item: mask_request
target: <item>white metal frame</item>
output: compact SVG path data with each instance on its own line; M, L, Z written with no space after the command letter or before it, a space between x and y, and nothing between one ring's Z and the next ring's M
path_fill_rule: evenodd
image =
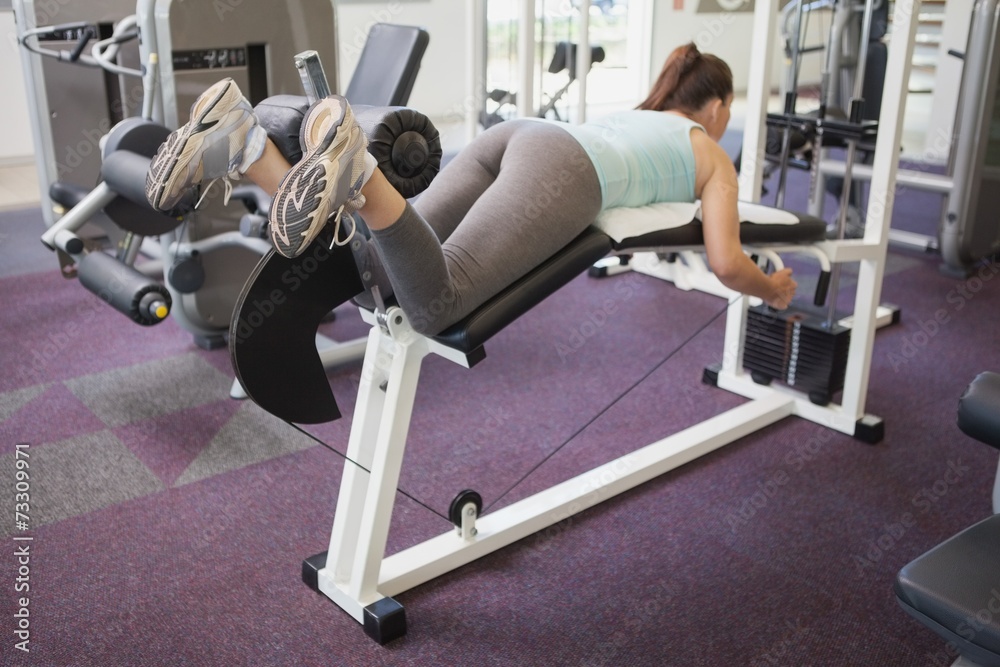
M842 405L815 406L805 395L785 387L757 385L741 368L748 299L736 299L728 310L725 350L717 385L753 400L483 517L463 520L463 526L388 557L384 557L392 511L423 357L433 353L468 367L466 355L414 332L398 307L381 316L365 313L366 321L374 325L369 335L347 455L361 466L345 464L328 552L316 571L317 589L343 608L381 642L393 638L369 630L373 605L452 570L788 416L799 416L848 434L855 434L863 418L882 280L906 90L919 0L897 0L872 182L872 205L864 239L822 243L817 246L835 262L860 262L860 268ZM752 88L748 96L750 103L742 187L749 193L759 192L759 166L763 165L763 135L772 41L776 27L777 1L757 0L755 24L755 49L750 65Z

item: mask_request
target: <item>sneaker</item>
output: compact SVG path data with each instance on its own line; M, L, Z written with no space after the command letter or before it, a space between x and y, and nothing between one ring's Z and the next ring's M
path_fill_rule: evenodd
M210 180L224 179L227 187L227 201L231 186L229 179L238 180L243 172L263 153L267 132L259 126L252 107L231 78L220 80L201 95L191 107L190 121L170 134L154 156L147 174L145 190L148 201L155 209L168 211L174 208L192 186Z
M352 110L345 98L334 95L318 101L307 112L300 130L300 141L304 154L302 160L284 176L272 201L269 218L271 237L276 250L285 257L294 257L302 253L323 229L331 215L335 215L335 222L338 226L343 212L353 213L366 203L360 191L364 183L367 137L355 121ZM335 229L334 242L340 244Z

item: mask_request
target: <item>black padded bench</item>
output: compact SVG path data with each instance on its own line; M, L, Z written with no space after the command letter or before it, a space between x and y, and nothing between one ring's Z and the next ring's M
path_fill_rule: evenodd
M1000 667L1000 514L995 514L961 532L912 561L899 572L894 586L897 597L904 610L938 634L957 650L961 657L955 664L967 667ZM968 435L1000 450L1000 374L986 372L976 377L960 400L958 414L959 428Z
M323 253L324 257L343 256L339 260L315 262L312 251L290 260L271 253L250 277L236 309L230 340L233 364L240 382L254 402L278 417L296 423L321 423L341 417L314 342L317 324L332 308L363 291L356 272L346 268L351 250L336 246ZM610 253L626 254L636 251L666 251L703 247L702 225L694 204L661 204L649 213L653 228L661 222L656 212L663 213L662 228L625 237L603 217L545 262L509 286L479 308L430 340L462 354L464 364L471 367L486 357L483 346L492 336ZM804 246L824 239L826 228L825 222L819 218L741 202L741 241L747 245ZM254 312L256 302L267 302L273 289L282 287L281 277L298 267L314 277L296 287L296 305L272 306L266 318ZM332 246L325 229L315 245L320 249ZM278 383L279 377L294 377L294 383Z
M616 240L597 227L591 226L553 257L520 279L461 321L450 327L434 338L441 343L465 353L472 353L502 329L610 253L627 253L632 251L698 247L704 244L702 222L697 218L687 224ZM797 224L771 224L745 221L740 224L740 239L744 245L779 244L808 244L823 240L827 225L822 219L796 212Z

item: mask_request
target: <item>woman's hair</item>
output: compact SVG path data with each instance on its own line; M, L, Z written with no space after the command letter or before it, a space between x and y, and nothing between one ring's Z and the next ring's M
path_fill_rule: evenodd
M729 67L722 59L710 54L702 54L693 42L675 49L666 60L662 70L648 96L636 109L663 111L673 109L689 113L699 110L707 103L717 98L724 100L733 93L733 77Z

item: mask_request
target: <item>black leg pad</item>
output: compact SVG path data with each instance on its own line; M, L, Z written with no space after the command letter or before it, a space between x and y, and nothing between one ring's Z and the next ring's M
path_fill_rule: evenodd
M339 418L340 414L323 364L316 347L316 333L323 318L332 310L364 290L351 249L332 244L333 225L327 225L314 242L298 257L291 259L283 257L272 250L265 255L251 273L237 301L229 336L231 358L236 375L249 397L265 410L286 421L298 423L323 423Z
M381 645L405 635L407 630L405 612L403 606L391 598L383 598L365 607L364 612L364 629L366 634Z

